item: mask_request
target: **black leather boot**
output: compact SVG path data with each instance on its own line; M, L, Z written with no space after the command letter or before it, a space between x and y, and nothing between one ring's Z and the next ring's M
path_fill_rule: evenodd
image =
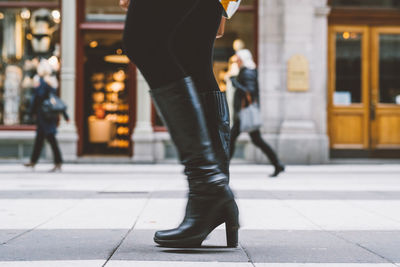
M216 91L212 91L208 92L200 93L199 96L203 109L206 122L208 128L208 132L210 137L215 156L221 170L229 179L230 143L230 120L228 104L224 93Z
M208 234L221 224L226 223L227 245L231 247L236 247L238 242L238 209L228 183L227 175L220 170L214 154L203 112L197 93L191 78L189 77L164 87L152 90L151 93L156 107L165 124L169 130L171 137L177 148L180 159L185 168L185 173L188 177L189 187L189 198L185 218L178 228L155 232L154 241L162 246L171 247L199 247Z

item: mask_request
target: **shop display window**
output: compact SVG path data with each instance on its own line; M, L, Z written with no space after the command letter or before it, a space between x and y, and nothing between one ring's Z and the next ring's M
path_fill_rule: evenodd
M40 77L37 71L38 66L42 66L47 68L46 75L51 78L53 87L58 88L59 83L60 55L60 34L59 34L61 18L59 9L37 8L0 8L0 125L6 126L25 125L34 123L28 115L28 110L30 103L32 93ZM49 3L56 3L59 1L50 0L42 2Z
M98 32L85 34L85 102L85 130L86 134L85 151L86 154L129 154L130 142L130 123L129 88L128 78L129 74L129 60L122 52L122 45L121 41L122 37L120 33L110 33Z
M126 12L118 5L118 1L102 0L85 0L85 21L115 21L120 22L125 20L125 16Z

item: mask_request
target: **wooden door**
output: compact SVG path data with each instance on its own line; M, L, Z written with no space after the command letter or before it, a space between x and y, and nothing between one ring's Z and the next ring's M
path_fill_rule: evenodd
M369 48L370 46L369 37L369 28L366 26L329 26L329 79L328 102L328 113L330 144L331 148L336 149L365 149L369 148L370 138L369 90L370 86L369 72L370 64Z
M371 149L396 149L400 148L400 27L375 27L371 29L372 56L371 65L371 101L370 105L371 115Z
M331 26L329 30L329 71L328 114L330 143L331 149L360 149L365 150L400 149L400 27L346 26Z

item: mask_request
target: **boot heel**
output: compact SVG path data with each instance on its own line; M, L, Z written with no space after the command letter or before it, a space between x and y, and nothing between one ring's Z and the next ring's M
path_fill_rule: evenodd
M236 203L233 201L230 205L230 206L227 213L226 222L225 220L226 233L227 247L237 247L238 245L238 234L239 226L238 213L238 209Z
M226 223L226 233L227 247L234 248L236 248L238 245L238 226L233 226Z

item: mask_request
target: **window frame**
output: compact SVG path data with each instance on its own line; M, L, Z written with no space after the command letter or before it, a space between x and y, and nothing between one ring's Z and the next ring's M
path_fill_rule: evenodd
M76 114L83 114L84 107L85 91L84 89L85 85L84 67L83 60L85 56L84 47L84 35L88 32L122 32L124 28L124 22L104 21L86 21L86 0L72 0L77 1L76 10L77 27L76 34L76 72L75 97L75 104ZM132 90L129 90L129 107L136 107L136 94L137 90L136 67L131 62L128 68L128 74L131 78L128 82L128 87ZM84 116L76 116L76 123L79 137L78 142L78 156L84 156L86 151L84 149L85 142L85 123L87 123ZM131 108L129 110L129 116L130 120L129 125L130 135L132 134L136 121L136 111ZM133 156L133 143L130 139L129 156Z
M23 2L8 1L0 2L0 8L29 8L36 9L40 8L59 9L61 13L62 5L62 1L64 0L57 0L58 2L56 3L40 1L21 1ZM25 124L22 124L18 125L0 125L0 131L32 131L36 130L36 126L34 125ZM62 27L61 26L59 30L60 32L60 37L61 35L61 31ZM62 25L63 21L61 18L60 26ZM59 88L59 93L61 90L61 85ZM61 44L61 39L60 41L60 46ZM70 1L72 0L68 0L66 1ZM62 58L62 56L59 57Z

